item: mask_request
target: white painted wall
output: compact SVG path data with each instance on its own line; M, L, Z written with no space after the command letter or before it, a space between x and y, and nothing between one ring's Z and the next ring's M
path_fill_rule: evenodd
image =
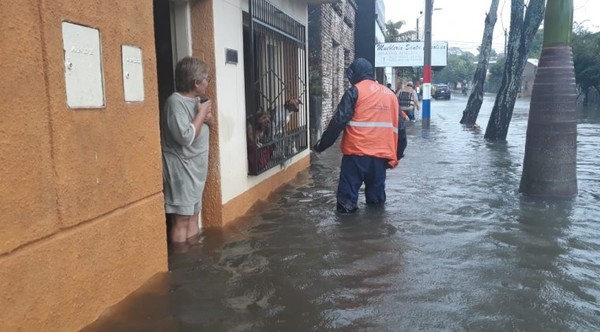
M248 0L221 0L213 2L214 6L216 69L216 73L219 133L220 159L220 170L222 193L222 202L225 203L238 196L283 169L279 167L274 168L258 176L247 176L248 170L246 143L246 121L245 98L243 45L243 11L248 12ZM271 3L307 27L308 23L307 5L304 1L290 0L271 0ZM226 48L238 50L238 65L225 64L225 52ZM309 154L308 149L291 160L292 164Z

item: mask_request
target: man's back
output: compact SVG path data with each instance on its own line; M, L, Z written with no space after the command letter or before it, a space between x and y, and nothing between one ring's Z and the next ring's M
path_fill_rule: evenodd
M393 92L377 82L370 80L364 80L354 85L358 91L358 97L354 108L354 114L351 120L345 128L345 132L342 139L341 148L343 155L349 155L368 156L373 157L382 158L396 162L396 154L397 134L399 117L398 116L399 112L396 98Z
M408 87L403 87L398 93L398 98L399 104L401 109L406 110L410 110L414 108L415 106L414 93L412 88Z

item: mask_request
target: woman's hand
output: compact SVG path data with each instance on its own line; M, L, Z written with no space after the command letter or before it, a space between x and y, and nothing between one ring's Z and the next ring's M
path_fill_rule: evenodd
M199 96L197 99L198 101L196 105L196 115L192 121L193 124L196 129L196 135L200 134L203 122L210 126L214 121L212 113L212 101L207 99L204 103L200 102Z
M212 112L208 112L204 118L204 123L205 123L210 126L212 126L214 122L214 118Z
M198 98L197 107L196 105L197 114L204 118L212 111L212 101L210 100L205 101L202 104Z

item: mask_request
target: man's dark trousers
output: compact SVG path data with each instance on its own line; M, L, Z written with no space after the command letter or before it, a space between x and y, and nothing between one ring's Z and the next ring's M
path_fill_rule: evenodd
M385 202L386 198L385 191L386 169L388 160L380 158L365 156L360 156L344 155L341 164L340 176L337 193L337 211L343 213L350 213L355 212L358 208L358 191L364 181L365 184L365 194L367 204L376 204Z

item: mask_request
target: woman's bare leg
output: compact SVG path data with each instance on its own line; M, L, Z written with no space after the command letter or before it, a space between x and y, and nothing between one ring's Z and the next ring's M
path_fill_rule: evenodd
M199 213L194 213L190 218L189 222L187 226L187 232L186 236L187 236L186 240L192 244L193 244L198 241L199 231L198 223Z
M171 224L170 239L169 239L171 243L182 243L186 242L187 238L188 226L190 224L190 220L192 216L173 214L171 217Z

